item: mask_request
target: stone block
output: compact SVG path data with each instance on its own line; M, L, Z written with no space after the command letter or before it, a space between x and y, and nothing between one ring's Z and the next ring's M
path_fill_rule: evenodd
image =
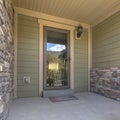
M111 67L109 68L95 68L91 69L90 79L90 83L91 91L105 96L111 98L118 100L120 100L120 67Z
M0 95L1 101L5 104L1 105L3 107L0 107L0 120L5 120L8 114L9 106L10 102L13 98L14 97L13 95L14 89L12 89L13 87L13 76L9 75L12 74L13 74L13 67L14 58L13 60L14 55L13 38L13 10L11 2L11 0L0 0L0 66L2 66L2 69L0 69Z

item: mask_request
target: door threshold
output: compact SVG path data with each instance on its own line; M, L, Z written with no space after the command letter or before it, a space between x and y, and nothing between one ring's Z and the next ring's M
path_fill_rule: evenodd
M55 97L69 95L73 95L74 93L75 92L71 89L63 89L61 90L43 90L43 97L47 98L50 97Z

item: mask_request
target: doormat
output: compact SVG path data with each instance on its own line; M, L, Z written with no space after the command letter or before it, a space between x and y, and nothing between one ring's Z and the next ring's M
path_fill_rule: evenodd
M62 96L56 97L52 97L48 98L52 101L50 102L60 102L73 100L78 100L78 98L74 96L70 95L68 96Z

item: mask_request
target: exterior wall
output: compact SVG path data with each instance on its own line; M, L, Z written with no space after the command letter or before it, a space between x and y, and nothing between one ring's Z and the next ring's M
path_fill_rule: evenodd
M13 52L14 54L13 47L14 47L13 44L13 9L11 0L0 0L0 120L5 120L8 115L9 108L10 104L12 101L14 97L14 89L13 68L13 61L14 63L13 56L14 58Z
M18 63L17 71L18 77L17 90L18 97L37 96L38 94L38 79L40 79L38 75L39 75L38 70L39 69L38 66L38 48L39 46L36 46L36 42L37 44L38 45L38 28L37 19L35 18L22 15L19 15L18 20L18 59L17 63ZM82 35L81 40L74 40L74 71L74 90L75 92L86 91L88 90L88 30L86 29L84 29L84 31ZM25 76L31 76L32 80L31 78L32 83L30 84L24 84L23 81L23 76L27 75ZM31 20L35 22L30 22ZM33 80L36 77L35 81ZM31 75L33 74L33 78ZM31 25L36 25L34 26ZM34 36L33 34L34 31ZM30 46L27 45L29 44ZM32 72L34 71L35 73ZM37 39L37 43L36 41ZM36 55L36 59L35 57ZM29 60L29 64L28 62ZM33 29L35 30L32 30Z
M74 40L74 86L75 92L86 91L88 90L88 30L86 29L85 28L83 34L82 32L81 40Z
M93 28L93 51L92 49L93 53L93 67L101 67L116 66L120 66L120 51L119 53L120 49L120 12L117 12L117 13L110 17L94 27Z
M107 97L109 97L116 100L120 101L120 67L112 67L108 68L96 68L91 70L91 91L98 93Z
M38 65L39 67L38 60L38 56L39 42L38 44L39 38L39 28L37 18L35 18L27 16L22 15L18 15L18 39L17 60L17 96L20 97L27 97L38 96L39 92L38 88L39 74ZM23 80L24 75L25 76L29 76L30 78L30 84L25 83Z
M91 71L91 91L93 91L114 99L120 100L120 78L119 74L120 70L120 33L120 11L105 20L99 24L94 27L93 28L93 64L93 68Z

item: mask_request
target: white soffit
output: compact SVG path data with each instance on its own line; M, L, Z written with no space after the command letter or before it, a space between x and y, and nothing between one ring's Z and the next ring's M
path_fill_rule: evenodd
M89 24L94 25L106 18L113 14L114 13L120 10L120 0L14 0L14 3L16 7L19 7L32 10L35 11L59 17L73 20L86 23Z

